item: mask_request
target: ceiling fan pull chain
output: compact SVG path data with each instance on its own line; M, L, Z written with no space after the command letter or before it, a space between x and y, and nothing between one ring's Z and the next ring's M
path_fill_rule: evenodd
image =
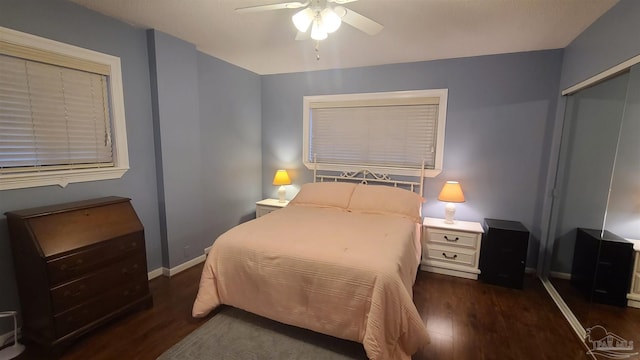
M319 47L320 41L316 40L315 49L316 56L316 60L319 61L320 59L319 51Z

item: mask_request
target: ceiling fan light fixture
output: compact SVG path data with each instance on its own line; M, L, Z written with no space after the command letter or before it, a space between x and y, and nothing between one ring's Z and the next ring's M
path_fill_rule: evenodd
M301 32L306 32L314 19L314 13L312 9L308 8L303 9L292 16L292 20L296 28Z
M314 40L323 40L327 38L328 36L327 31L321 26L320 22L316 19L317 20L313 20L313 22L311 32L311 38Z
M340 18L336 13L331 7L327 7L322 11L320 15L322 20L322 25L324 29L327 33L332 33L336 31L340 26L342 22Z

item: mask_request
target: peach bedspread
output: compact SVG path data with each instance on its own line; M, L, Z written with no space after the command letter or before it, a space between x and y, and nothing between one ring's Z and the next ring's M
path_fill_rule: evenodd
M412 300L412 288L419 261L416 251L417 227L411 220L398 216L347 212L339 209L289 205L290 206L236 227L221 235L214 243L204 266L199 291L192 310L193 317L203 317L221 304L227 304L284 323L313 330L325 334L362 343L369 359L408 359L421 346L429 342L426 330Z

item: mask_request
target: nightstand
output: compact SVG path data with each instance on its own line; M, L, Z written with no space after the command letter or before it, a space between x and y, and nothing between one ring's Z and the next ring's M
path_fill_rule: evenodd
M522 289L524 277L528 246L529 232L520 222L494 219L486 219L485 220L485 228L486 232L483 236L483 245L480 254L480 261L479 266L481 271L480 280L484 282L507 287Z
M625 239L633 244L634 254L634 268L632 274L632 281L630 289L627 295L627 306L636 308L640 308L640 240Z
M288 205L289 201L281 202L277 199L266 199L256 202L256 218L263 216L271 212L285 207Z
M481 238L484 231L482 225L476 222L456 221L452 224L445 223L444 219L430 218L424 218L423 223L422 246L422 257L420 269L425 271L477 280L480 271L478 265L479 255L481 247Z
M587 299L593 302L623 307L627 305L627 295L631 282L631 277L634 265L634 244L608 230L577 228L570 284L582 292Z

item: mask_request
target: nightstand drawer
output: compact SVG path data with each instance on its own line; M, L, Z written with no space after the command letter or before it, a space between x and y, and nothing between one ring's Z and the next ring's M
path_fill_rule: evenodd
M276 199L265 199L256 203L256 218L258 218L272 212L285 207L288 205L288 201L281 202Z
M279 208L275 208L264 206L257 206L256 209L256 216L257 218L265 215L278 209Z
M439 229L433 229L427 228L427 241L434 244L438 244L450 246L458 246L473 249L477 249L477 241L478 237L476 233L471 233L451 231Z
M423 251L420 269L426 271L476 280L481 272L478 268L483 229L481 224L476 222L458 221L447 223L442 219L425 217L423 221L423 232L422 243Z
M474 267L476 266L476 251L471 251L450 247L427 245L427 258L430 260L447 262L465 266Z
M634 286L633 284L632 292L636 294L640 294L640 273L637 273L637 271L634 275L633 282Z

